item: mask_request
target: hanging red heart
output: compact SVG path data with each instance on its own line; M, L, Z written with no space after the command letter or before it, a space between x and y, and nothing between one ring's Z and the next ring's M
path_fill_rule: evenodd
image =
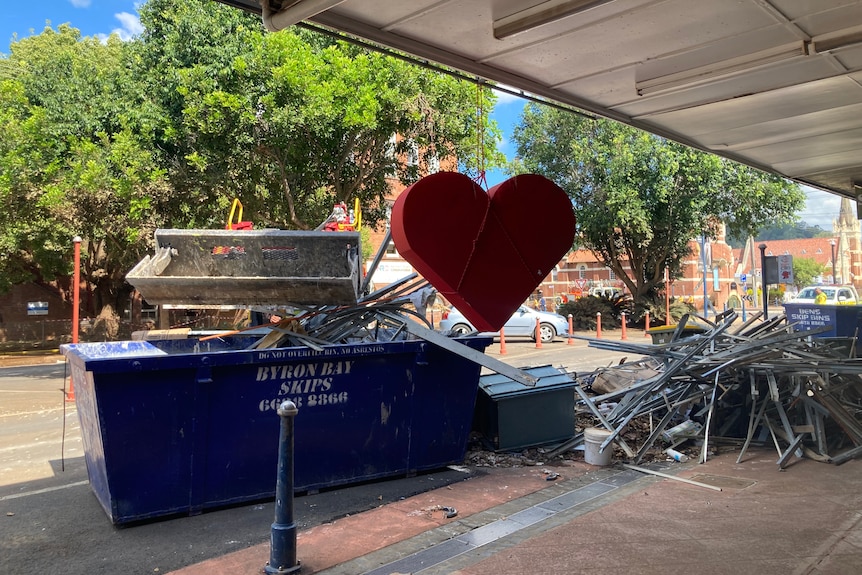
M487 193L466 175L453 172L440 172L421 179L401 193L393 207L391 219L392 238L399 253L480 331L498 331L520 304L526 300L573 245L575 220L571 202L564 190L543 176L530 174L516 176L491 188Z

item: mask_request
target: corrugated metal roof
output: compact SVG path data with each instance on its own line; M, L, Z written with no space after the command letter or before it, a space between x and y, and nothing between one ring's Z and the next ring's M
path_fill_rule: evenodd
M271 28L283 28L301 20L334 29L542 97L623 122L855 200L862 187L862 1L836 0L531 0L413 0L404 3L387 0L272 0L271 5L287 7L264 18ZM219 0L258 13L261 7L256 0Z

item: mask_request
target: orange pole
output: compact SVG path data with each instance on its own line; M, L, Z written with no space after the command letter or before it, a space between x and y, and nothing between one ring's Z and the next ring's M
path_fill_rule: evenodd
M650 322L650 316L649 311L645 311L645 328L644 335L645 337L649 337Z
M626 341L627 337L626 314L627 313L623 312L622 311L621 316L622 326L622 330L621 339Z
M507 353L506 348L504 329L505 328L501 328L500 331L500 353L501 355L505 355Z
M540 323L540 319L537 318L536 321L535 336L536 342L535 347L538 348L542 348L541 333Z
M568 346L573 344L573 316L572 314L568 314L568 338L567 342Z
M78 236L73 237L74 251L74 266L73 287L72 332L72 344L78 343L79 331L79 310L80 288L80 246L82 239ZM75 401L74 385L71 375L70 380L69 391L66 397L66 401Z
M597 335L596 334L597 339L602 337L601 312L597 312L596 315L596 329Z

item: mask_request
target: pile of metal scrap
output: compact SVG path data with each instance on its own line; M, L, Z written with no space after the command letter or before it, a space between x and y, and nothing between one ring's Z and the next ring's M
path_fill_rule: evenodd
M259 349L290 347L307 347L319 351L328 345L398 341L408 339L422 339L529 387L535 386L537 378L522 370L509 365L431 329L425 311L436 293L427 281L417 279L417 274L413 273L359 299L356 305L340 306L335 305L303 306L292 305L288 308L269 307L258 311L285 317L267 325L253 326L244 332L262 335L250 348ZM239 333L234 331L200 336L201 341ZM181 337L196 335L185 331Z
M320 350L325 345L367 342L394 341L407 338L407 321L418 322L429 327L423 306L414 304L417 297L427 299L427 293L434 293L426 281L414 281L417 274L413 274L363 298L355 305L306 307L302 309L293 308L288 317L268 327L271 331L254 345L257 349L283 347L305 346Z
M777 464L782 470L795 455L838 464L862 454L862 360L855 359L855 344L849 350L834 347L831 341L814 337L829 328L795 331L783 315L762 322L757 315L741 323L733 309L716 317L715 323L699 317L710 328L703 334L686 337L676 334L669 343L653 345L589 338L589 346L647 356L637 364L647 376L633 379L628 385L597 395L590 388L597 374L575 380L581 408L612 433L601 446L602 451L615 441L633 463L639 463L649 450L673 448L687 441L699 444L700 460L705 461L713 445L738 445L740 462L753 442L773 443L778 453ZM637 445L629 445L623 433L637 422L650 431ZM555 450L560 453L584 442L582 432ZM613 369L632 371L633 364L626 364ZM678 325L686 325L686 317Z

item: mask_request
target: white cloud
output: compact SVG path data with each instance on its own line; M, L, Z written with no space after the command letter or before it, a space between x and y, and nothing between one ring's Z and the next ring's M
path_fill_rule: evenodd
M114 15L116 19L120 21L121 27L112 29L111 34L117 34L122 41L127 41L142 33L144 29L137 14L133 14L126 12L122 12ZM109 34L97 34L96 36L103 42L107 40Z
M819 190L806 186L801 186L806 196L806 205L804 210L798 214L800 219L809 225L817 225L826 230L831 230L832 226L833 220L838 218L840 210L841 197L835 194Z
M508 157L511 150L510 149L512 146L512 142L510 138L506 134L502 134L498 141L498 150Z
M122 28L113 30L112 32L118 33L123 40L127 40L132 37L141 34L144 30L138 15L126 12L122 12L114 15L120 21Z
M515 102L522 104L524 103L524 99L515 94L495 89L495 92L497 96L496 106L503 106ZM502 84L499 87L509 90L522 93L528 95L522 91Z

